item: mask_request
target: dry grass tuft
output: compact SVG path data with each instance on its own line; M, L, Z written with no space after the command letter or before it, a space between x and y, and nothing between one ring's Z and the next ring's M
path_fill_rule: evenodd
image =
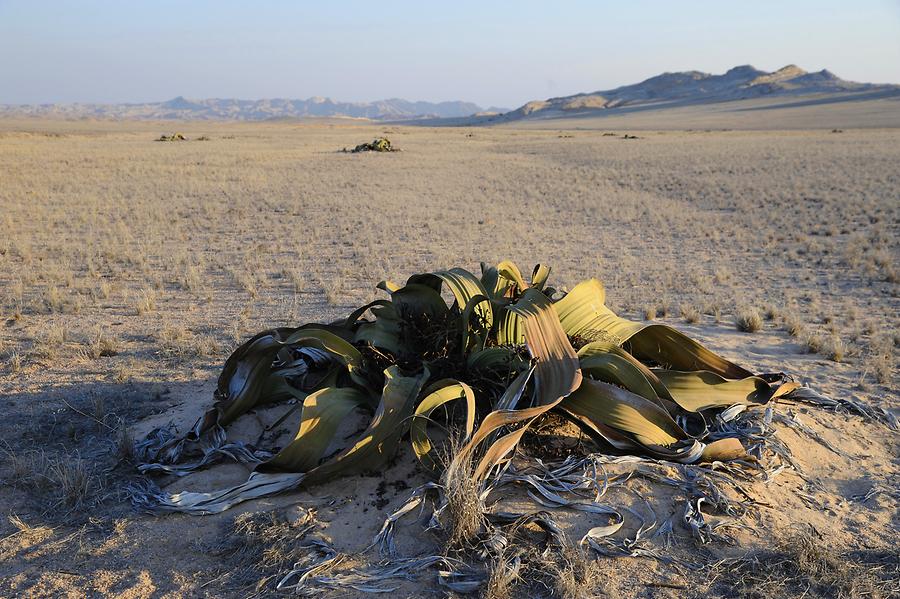
M849 350L849 345L836 335L834 335L827 344L826 348L826 354L829 359L836 362L843 362L847 355Z
M446 446L443 462L447 464L441 477L441 483L444 487L447 504L444 528L447 534L445 550L449 551L466 548L483 527L485 506L480 494L482 489L474 475L475 464L470 451L468 454L459 453L463 442L452 435Z
M820 353L826 348L826 340L821 336L815 333L809 333L804 335L803 339L803 343L806 353Z
M19 353L14 351L10 356L10 368L11 372L15 374L20 372L22 369L22 359Z
M227 579L232 585L244 588L251 587L257 592L263 591L287 572L308 552L301 542L308 533L317 527L314 509L300 512L297 517L292 518L282 513L272 511L240 514L228 525L221 541L216 545L209 548L213 555L224 557L232 564Z
M35 450L17 453L6 448L4 461L9 484L34 492L46 498L53 507L62 507L74 509L86 506L101 488L101 478L95 471L93 465L84 459L76 452L48 455L44 450Z
M762 319L758 312L754 309L749 308L745 308L739 310L735 317L735 324L737 329L743 332L754 333L760 330L763 324Z
M597 562L593 559L580 547L571 544L567 544L558 549L552 548L543 553L546 562L546 570L550 575L553 582L553 593L555 597L570 599L589 599L596 596L595 592L600 573Z
M488 578L482 595L483 599L512 599L518 596L516 592L516 586L520 579L520 573L522 568L521 551L514 548L504 547L490 562L488 569Z
M141 316L156 311L156 292L152 289L142 289L134 306L137 315Z
M777 599L802 596L844 599L868 598L883 599L896 596L900 589L900 562L896 554L875 555L836 551L810 534L801 533L792 535L780 542L775 550L762 552L729 565L726 571L718 572L713 567L713 580L723 576L728 587L739 589L740 596L752 599Z
M798 337L804 332L804 326L800 317L795 312L789 312L784 314L783 319L783 328L791 337Z
M692 306L686 305L681 306L681 315L685 322L691 324L699 322L700 318L700 313L697 309Z
M86 343L83 351L85 356L91 359L98 359L102 357L110 357L118 355L120 351L119 341L115 337L100 331Z
M219 344L214 338L203 335L199 335L182 326L165 326L157 338L162 353L165 357L185 360L213 355L220 349Z

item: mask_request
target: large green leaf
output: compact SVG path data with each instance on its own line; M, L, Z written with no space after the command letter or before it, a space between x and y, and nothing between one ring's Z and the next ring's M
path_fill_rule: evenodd
M654 369L653 372L666 387L674 401L685 410L693 412L714 408L726 407L736 404L763 404L775 397L783 395L797 387L794 383L774 387L760 377L749 377L742 379L728 380L715 373L704 371L694 371L688 372Z
M566 396L579 387L582 377L577 356L562 327L550 299L535 289L527 289L522 295L520 300L508 308L522 318L524 323L526 345L533 359L537 361L535 374L536 392L536 400L539 405L551 404Z
M622 346L637 359L652 362L669 369L686 371L708 370L727 378L745 378L753 374L712 352L700 344L674 329L665 325L634 322L617 316L605 304L605 291L601 283L593 278L578 285L564 297L554 304L564 330L569 336L592 340L606 341Z
M334 438L336 430L354 408L366 403L367 397L358 390L351 388L339 388L329 387L310 394L303 403L300 426L293 440L275 456L259 466L258 470L266 472L307 472L315 468Z
M428 471L436 472L439 464L435 451L427 434L427 427L430 421L430 416L435 409L457 400L463 400L465 404L464 436L459 442L466 442L472 434L474 429L475 409L475 396L473 390L467 385L451 379L445 379L430 386L429 392L416 408L410 427L410 436L415 454L421 463Z
M354 473L383 466L397 451L399 439L409 427L409 419L413 414L416 399L429 376L427 369L420 375L408 377L401 374L398 367L392 366L384 371L385 383L380 402L370 423L353 444L311 471L307 475L307 481L321 481L339 474Z

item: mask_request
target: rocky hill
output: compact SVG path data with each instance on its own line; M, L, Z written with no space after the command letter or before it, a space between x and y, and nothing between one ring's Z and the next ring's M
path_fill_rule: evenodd
M661 107L719 102L775 96L792 96L822 94L858 94L862 92L882 92L900 95L900 85L884 85L845 81L827 70L809 73L793 64L773 72L766 72L747 65L735 67L723 74L717 75L696 71L665 73L638 83L607 90L530 102L502 116L503 120L564 116L568 114L597 112L626 107Z

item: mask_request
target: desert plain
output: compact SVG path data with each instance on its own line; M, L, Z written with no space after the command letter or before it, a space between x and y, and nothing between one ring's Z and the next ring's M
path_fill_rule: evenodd
M785 372L830 397L847 399L869 407L874 419L843 410L788 403L773 405L775 438L790 451L794 464L742 484L752 507L704 544L683 524L680 490L637 475L610 490L606 500L670 523L671 532L650 538L642 548L678 558L596 556L588 597L792 596L827 579L845 596L897 595L900 481L897 366L900 316L900 130L843 122L840 128L730 130L724 120L689 130L652 121L545 122L533 125L430 127L345 121L241 123L9 120L0 126L0 596L268 597L295 557L291 540L302 535L325 539L360 567L383 559L369 545L385 519L424 480L406 443L390 466L378 474L347 478L242 505L217 516L147 515L132 508L127 489L143 480L129 460L129 445L156 426L189 427L209 405L222 362L244 339L266 328L337 319L380 295L376 282L459 265L479 273L479 262L515 261L525 270L545 262L558 288L595 276L605 284L609 306L623 316L669 323L754 372ZM202 490L242 481L248 470L240 464L224 463L182 478L153 478L165 490ZM412 515L397 525L397 549L408 556L440 552L441 541ZM432 570L394 583L396 596L444 596ZM594 523L592 515L559 510L558 520L576 542ZM236 432L252 440L284 411L247 415ZM386 135L402 152L351 154L338 151ZM815 556L793 554L799 537L815 540ZM722 567L721 560L755 555L756 566ZM543 445L539 430L520 449L520 460ZM355 590L322 588L321 596L354 597ZM629 518L618 537L633 538L640 524ZM188 141L161 143L154 139L177 131ZM570 446L588 452L587 441L573 437ZM633 466L617 464L609 472L625 474Z

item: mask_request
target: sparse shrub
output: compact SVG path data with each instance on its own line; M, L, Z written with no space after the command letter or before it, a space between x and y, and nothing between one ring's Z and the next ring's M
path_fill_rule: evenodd
M657 315L657 309L655 305L647 305L642 308L641 313L644 320L651 321L655 319Z
M762 327L762 319L757 311L750 308L740 309L735 317L735 323L736 327L739 331L751 333L759 331Z

